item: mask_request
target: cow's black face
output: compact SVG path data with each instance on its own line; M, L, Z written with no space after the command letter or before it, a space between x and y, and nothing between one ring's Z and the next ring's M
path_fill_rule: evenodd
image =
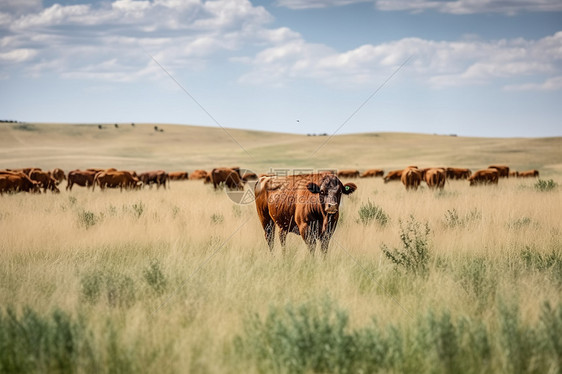
M320 185L313 183L309 183L307 187L309 191L319 195L319 199L323 210L328 214L334 214L338 212L342 193L347 195L355 191L357 187L354 183L349 183L344 186L338 178L332 175L327 175L322 180Z

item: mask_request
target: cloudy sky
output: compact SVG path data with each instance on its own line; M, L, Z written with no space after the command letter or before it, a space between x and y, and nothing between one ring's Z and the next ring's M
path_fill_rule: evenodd
M0 118L24 121L85 123L116 122L155 122L270 130L297 133L415 132L475 136L562 136L562 2L558 0L148 0L87 1L83 0L1 0L0 5Z

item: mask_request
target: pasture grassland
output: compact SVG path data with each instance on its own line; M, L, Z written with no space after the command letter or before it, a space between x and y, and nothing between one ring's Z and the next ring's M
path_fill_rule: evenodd
M420 190L407 193L399 182L385 184L380 178L354 181L359 187L355 193L343 199L340 220L327 256L309 254L300 236L288 235L286 253L282 253L277 237L274 253L269 252L253 205L234 205L225 194L197 181L172 182L170 190L113 191L93 192L79 187L69 193L3 195L0 206L0 372L175 372L250 373L273 372L510 372L561 372L562 322L562 239L560 221L562 198L559 186L548 192L535 189L536 180L502 179L498 186L469 187L467 181L450 181L443 191ZM400 227L412 220L429 227L427 272L417 275L391 263L381 248L401 248ZM362 219L374 205L387 216L384 225L380 219ZM41 336L42 345L31 347L27 336ZM553 174L554 182L561 184L560 175Z
M239 166L251 169L258 173L266 172L271 168L335 168L344 169L355 168L363 170L372 168L399 169L412 164L422 167L437 166L468 167L474 170L486 167L491 164L508 164L515 170L539 169L543 177L550 177L562 174L562 138L475 138L417 134L379 133L327 136L311 136L232 129L224 130L217 127L205 127L158 124L119 124L118 129L111 124L104 124L101 131L96 125L44 124L27 124L24 130L21 124L0 124L0 168L39 167L49 170L58 167L67 171L92 167L145 171L155 169L192 171L196 169L209 169L219 166ZM154 132L154 125L165 132Z

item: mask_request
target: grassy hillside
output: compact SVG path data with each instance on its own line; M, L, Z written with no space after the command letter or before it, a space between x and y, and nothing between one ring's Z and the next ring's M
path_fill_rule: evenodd
M412 164L420 166L460 166L475 169L482 168L492 163L505 163L517 170L538 168L545 176L562 173L562 138L475 138L395 133L374 133L318 137L290 134L191 126L156 124L119 124L118 129L112 124L104 124L102 130L96 125L66 124L14 124L2 123L0 127L0 168L37 167L48 169L59 167L66 170L91 167L113 167L124 169L144 170L158 168L169 170L187 170L238 165L260 172L273 168L287 167L340 168L382 168L387 169L400 168ZM154 125L165 131L154 131Z

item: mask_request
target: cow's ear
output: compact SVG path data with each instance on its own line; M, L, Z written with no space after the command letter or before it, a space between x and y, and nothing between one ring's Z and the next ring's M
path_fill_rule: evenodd
M357 186L353 183L348 183L346 184L345 184L343 189L343 193L347 195L353 193L357 188Z
M312 182L311 182L307 184L307 188L311 193L318 194L320 191L320 186Z

